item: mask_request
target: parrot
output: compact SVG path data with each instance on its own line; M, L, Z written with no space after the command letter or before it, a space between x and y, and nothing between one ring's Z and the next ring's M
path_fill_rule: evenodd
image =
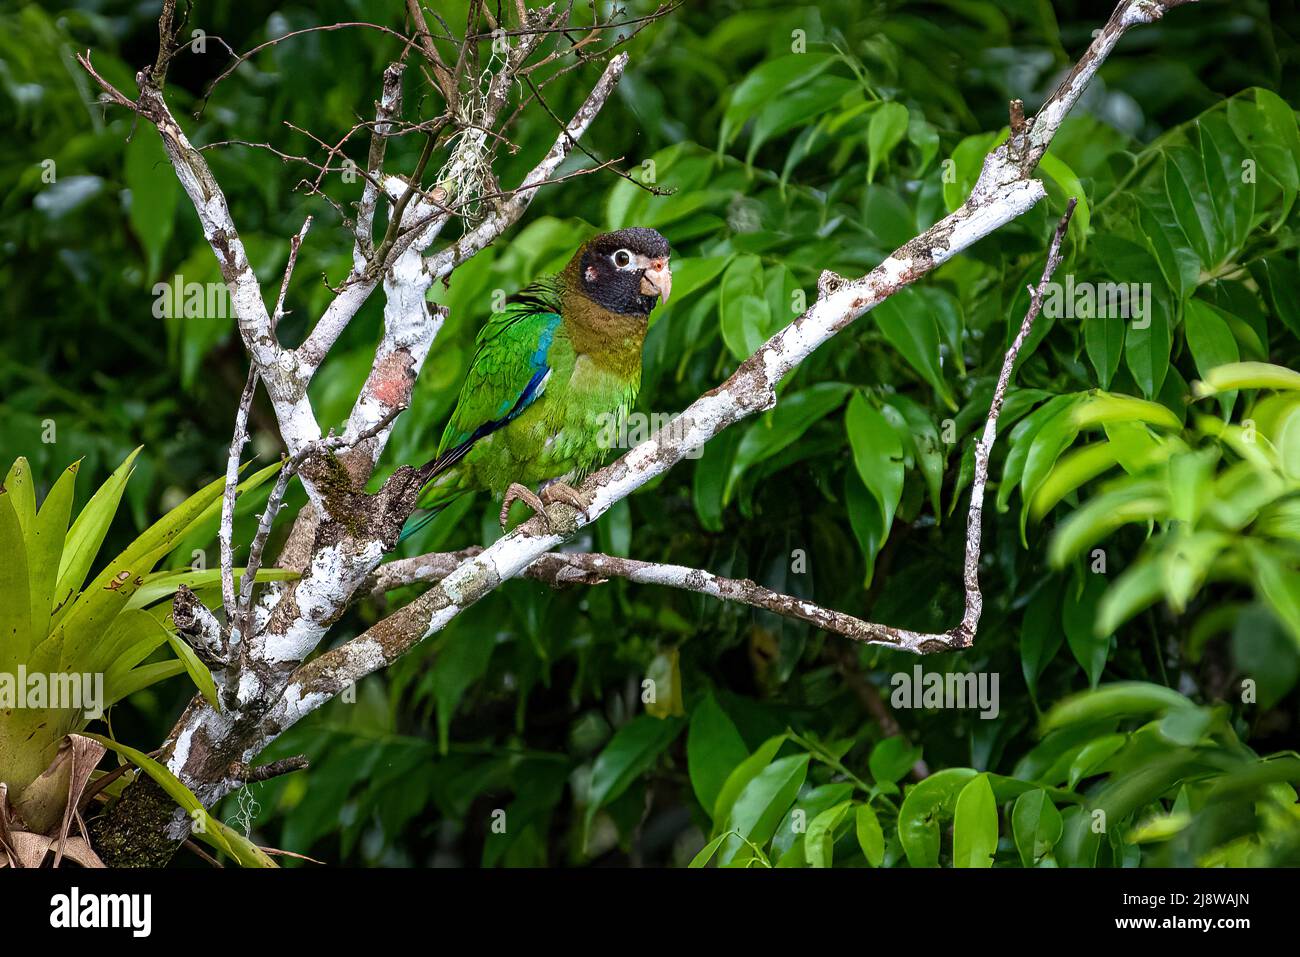
M642 350L652 309L669 299L672 279L669 242L653 228L631 227L594 236L580 246L560 273L536 279L507 299L503 310L491 316L476 338L476 350L434 457L417 471L422 488L417 507L425 512L407 522L401 537L410 538L460 495L485 491L503 498L499 522L504 529L512 503L521 500L551 526L544 506L561 501L584 513L591 501L574 487L602 460L611 423L619 429L635 403L640 385Z

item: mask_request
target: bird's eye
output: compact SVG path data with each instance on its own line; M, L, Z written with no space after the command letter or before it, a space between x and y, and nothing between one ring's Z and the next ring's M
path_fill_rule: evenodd
M619 269L626 268L630 263L632 258L630 252L625 249L620 249L613 254L613 262Z

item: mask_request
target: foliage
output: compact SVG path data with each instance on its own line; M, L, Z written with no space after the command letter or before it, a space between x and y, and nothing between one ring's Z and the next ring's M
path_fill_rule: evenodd
M1124 41L1062 131L1040 170L1049 201L858 321L787 380L775 410L736 427L606 516L577 547L708 568L893 625L939 631L959 619L965 498L995 376L1067 196L1079 196L1058 292L1021 355L990 474L998 502L985 516L984 616L974 649L921 660L926 672L999 676L999 714L892 706L891 683L917 660L707 598L620 582L553 592L533 581L511 581L422 648L293 729L263 757L308 753L312 770L253 787L265 842L349 864L531 865L602 861L743 866L1283 864L1300 862L1294 790L1299 656L1295 373L1300 346L1297 181L1295 26L1262 2L1184 7ZM964 199L1016 96L1033 109L1100 25L1094 4L835 0L803 7L769 3L687 5L633 42L630 71L584 143L674 193L657 198L621 179L585 177L544 191L514 234L458 270L435 297L451 310L379 475L428 458L493 298L562 263L581 239L602 227L654 225L674 243L674 297L649 330L640 413L673 413L718 381L812 297L822 268L858 276ZM149 12L89 3L58 17L31 6L0 22L0 116L25 142L1 147L5 304L25 320L0 329L0 445L27 453L38 485L51 486L70 446L96 474L143 441L151 451L127 496L135 526L222 465L243 370L231 319L151 317L157 280L215 281L215 265L149 131L91 105L67 53L93 45L104 74L124 89L157 40ZM278 121L337 137L371 107L380 70L395 51L381 34L339 31L298 38L262 53L220 86L189 129L195 142L268 141L292 153L311 146ZM231 146L208 151L263 283L274 283L305 211L318 217L300 259L281 334L296 343L351 260L335 211L291 189L306 172L262 150ZM240 50L296 27L366 18L361 3L328 0L311 8L198 4L206 28ZM370 363L380 308L367 304L311 394L323 423L341 422ZM408 553L491 541L496 505L479 500L444 512ZM177 59L167 93L183 117L227 56L216 47ZM547 116L524 116L500 179L528 168L555 135ZM135 743L161 739L180 700L122 713ZM335 627L341 641L411 596L409 590L363 603ZM580 70L545 89L557 115L580 101L592 72ZM1100 283L1135 287L1146 314L1117 319ZM253 420L259 452L276 448L260 406ZM396 139L389 156L410 168L416 145ZM353 202L360 188L333 181L333 196ZM41 182L41 159L56 160L57 183Z
M224 477L203 488L150 527L92 577L87 577L115 515L139 448L113 472L68 527L79 462L66 467L38 508L28 460L17 458L0 488L0 641L0 673L7 679L5 716L0 725L0 762L13 805L35 831L43 831L64 809L39 805L27 790L53 761L65 736L82 730L116 702L167 678L186 672L209 701L217 701L212 677L190 647L177 636L169 600L181 583L208 592L219 585L217 570L174 573L152 571L159 561L184 541L187 533L219 510ZM251 476L240 489L255 488L279 467L274 465ZM165 645L173 655L159 655Z

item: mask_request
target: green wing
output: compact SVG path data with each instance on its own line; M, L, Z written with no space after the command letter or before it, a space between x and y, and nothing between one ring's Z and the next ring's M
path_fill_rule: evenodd
M554 279L535 283L516 295L502 312L493 315L477 337L477 349L465 378L459 398L439 444L438 458L431 468L430 478L459 461L477 441L509 423L542 395L550 369L549 351L561 318L558 308L558 287Z

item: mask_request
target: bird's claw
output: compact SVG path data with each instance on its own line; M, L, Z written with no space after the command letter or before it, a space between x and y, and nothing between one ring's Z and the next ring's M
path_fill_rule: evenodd
M545 504L539 496L527 487L519 483L511 483L505 492L499 516L499 523L503 530L507 527L510 509L515 501L523 501L534 513L546 517Z
M560 503L570 506L584 518L592 502L592 497L564 483L553 481L543 486L539 495L522 484L513 483L507 488L499 517L501 527L506 529L510 509L515 501L522 501L537 515L542 519L550 533L571 532L576 529L576 522L570 521L562 524L572 527L560 527L547 509L548 505Z
M541 490L541 500L546 503L560 502L571 506L585 518L587 510L592 505L592 496L584 493L563 482L554 481L545 485Z

